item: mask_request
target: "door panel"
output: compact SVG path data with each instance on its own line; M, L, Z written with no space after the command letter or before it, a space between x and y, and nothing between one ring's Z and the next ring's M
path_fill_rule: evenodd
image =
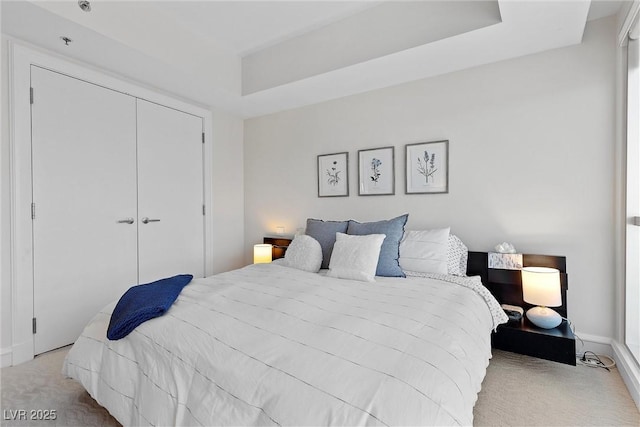
M138 133L138 203L139 221L145 218L158 221L146 223L139 222L139 279L143 283L178 274L193 274L195 278L204 276L203 170L202 118L138 99L137 103Z
M32 66L32 85L34 92L32 115L33 198L36 205L36 216L33 222L34 280L34 312L37 319L37 332L34 337L35 355L74 342L87 322L103 307L120 296L126 289L137 282L137 220L132 224L116 222L129 217L136 219L136 145L135 98L47 70Z

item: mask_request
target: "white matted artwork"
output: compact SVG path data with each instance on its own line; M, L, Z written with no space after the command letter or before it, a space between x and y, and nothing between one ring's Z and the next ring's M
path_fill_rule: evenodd
M411 144L405 145L406 157L406 194L444 193L448 193L448 140L440 141Z
M340 197L349 195L348 180L348 152L337 153L322 155L318 155L318 197Z
M361 150L358 151L359 165L359 195L365 196L370 195L391 195L395 194L394 146L373 149Z

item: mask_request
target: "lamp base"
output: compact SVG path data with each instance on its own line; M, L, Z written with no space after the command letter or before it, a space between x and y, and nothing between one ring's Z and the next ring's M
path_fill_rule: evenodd
M546 329L551 329L557 327L562 321L562 317L555 311L549 308L540 306L536 306L528 310L526 313L527 318L535 325L541 328Z

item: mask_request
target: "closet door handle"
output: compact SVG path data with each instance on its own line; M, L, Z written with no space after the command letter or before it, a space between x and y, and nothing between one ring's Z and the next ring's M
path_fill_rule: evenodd
M134 223L134 219L130 217L129 218L118 220L117 223L121 223L132 224Z
M152 222L158 222L161 220L159 219L151 219L147 217L143 217L141 220L142 223L145 224Z

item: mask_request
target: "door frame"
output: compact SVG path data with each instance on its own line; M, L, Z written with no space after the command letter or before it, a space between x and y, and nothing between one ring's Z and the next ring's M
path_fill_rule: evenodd
M32 331L32 320L34 316L33 240L31 212L32 197L30 69L34 65L178 110L201 117L205 136L203 165L204 177L203 183L205 210L204 220L205 240L205 275L213 275L212 163L213 144L212 137L212 112L207 108L186 102L112 75L83 63L10 40L8 44L9 56L9 157L11 184L11 210L10 219L11 233L10 274L11 280L12 366L34 358L34 335ZM33 95L37 103L37 92Z

